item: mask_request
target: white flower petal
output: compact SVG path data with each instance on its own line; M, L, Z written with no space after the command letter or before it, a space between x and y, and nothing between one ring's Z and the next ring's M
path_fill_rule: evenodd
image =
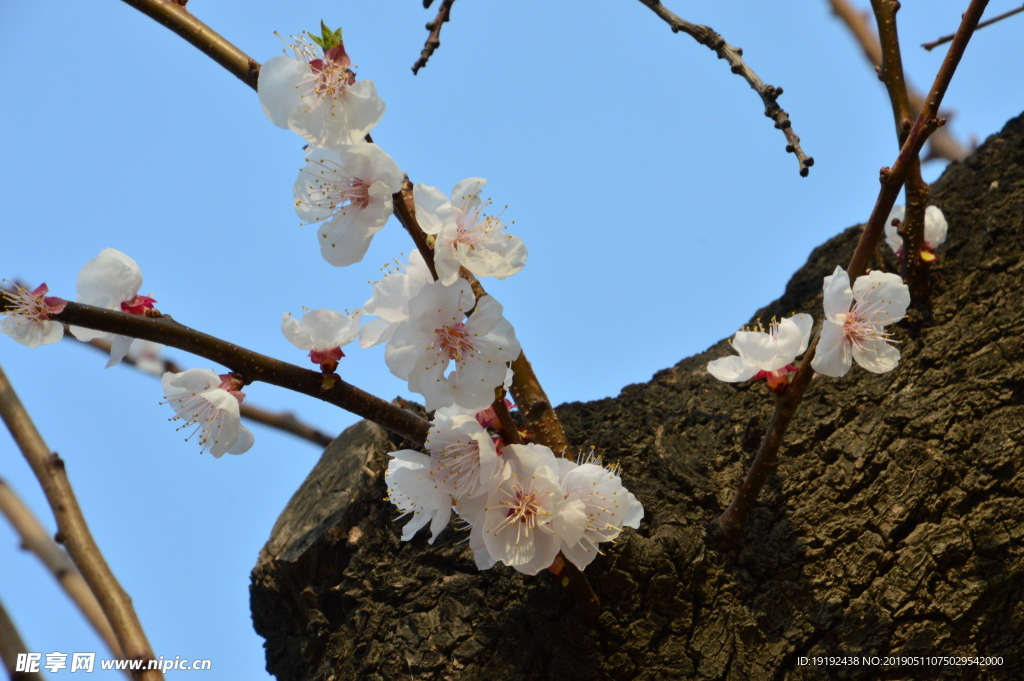
M726 382L738 382L752 379L759 371L758 367L752 364L746 364L740 356L732 355L709 362L707 366L707 370L711 375L720 380Z
M853 293L850 287L849 274L841 267L837 266L833 274L825 277L823 286L824 298L824 310L827 317L834 320L837 315L847 313L853 301Z
M843 335L843 323L839 323L827 318L823 323L820 337L811 366L817 372L830 377L842 377L847 373L852 365L852 358L849 345Z

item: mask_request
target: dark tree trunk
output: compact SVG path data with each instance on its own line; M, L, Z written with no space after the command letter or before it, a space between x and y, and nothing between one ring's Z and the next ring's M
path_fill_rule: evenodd
M707 544L707 526L729 502L774 407L763 383L734 386L715 381L705 370L707 361L730 353L724 341L612 399L564 405L557 410L572 443L622 465L624 482L646 506L640 531L629 531L585 572L603 604L598 621L582 620L569 593L548 572L529 579L503 566L478 573L461 532L450 529L431 547L423 535L403 544L383 484L387 453L403 446L373 424L359 423L333 443L280 517L252 575L251 600L255 629L266 638L267 668L282 681L349 679L732 679L1024 679L1024 383L1024 117L1019 117L934 185L932 197L950 222L950 236L932 273L932 302L915 308L897 332L903 359L897 371L877 376L855 367L845 379L815 378L785 441L778 471L771 476L737 550L722 552ZM757 313L758 318L808 311L821 320L822 277L848 262L860 230L855 226L814 251L778 301ZM798 658L820 656L937 656L1001 657L999 666L801 665ZM896 269L889 253L885 270Z

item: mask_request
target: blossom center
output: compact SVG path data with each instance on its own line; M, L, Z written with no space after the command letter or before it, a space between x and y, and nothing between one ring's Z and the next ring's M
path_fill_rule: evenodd
M521 538L529 538L530 532L538 526L538 517L545 512L538 500L535 492L527 492L520 488L511 493L511 501L501 502L507 509L503 527L516 526L516 545L518 545Z
M13 294L9 294L14 304L9 306L6 310L0 310L0 313L33 321L48 321L51 314L56 314L62 312L67 302L59 298L46 296L49 290L45 283L31 291L19 286Z
M464 356L473 353L474 347L472 338L465 328L465 324L460 322L452 326L445 326L435 330L440 348L447 354L448 358L458 362L463 360Z
M442 483L451 484L453 489L458 490L467 488L473 484L479 473L480 463L480 454L479 445L474 439L469 442L457 442L446 445L442 450L438 473L442 474Z
M867 348L867 343L874 341L880 341L895 343L889 332L884 331L884 322L877 321L875 317L884 305L884 301L874 302L858 301L849 313L837 315L836 321L842 323L844 339L855 349L864 352Z
M312 177L309 187L309 201L299 201L320 209L329 210L337 214L345 214L345 208L365 209L370 203L370 184L360 178L350 176L340 164L327 160L311 160L309 165L316 166L317 170L303 169L305 173Z

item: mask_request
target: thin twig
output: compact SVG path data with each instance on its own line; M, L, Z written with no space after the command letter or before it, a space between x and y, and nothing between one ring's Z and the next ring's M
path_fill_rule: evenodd
M64 549L57 544L28 507L10 487L4 479L0 477L0 514L6 517L20 538L21 548L34 554L43 563L101 638L115 657L122 658L120 646L96 598Z
M426 24L426 27L429 31L429 35L421 52L421 56L412 67L413 75L417 74L419 69L427 65L428 60L440 45L440 36L442 25L450 20L450 10L455 0L442 0L439 6L438 12L434 20ZM429 3L425 3L425 7L429 7Z
M864 13L857 10L846 0L828 0L834 14L844 22L860 46L867 60L874 68L880 69L882 61L882 49L878 39L870 24L870 13ZM962 161L970 151L960 144L946 128L942 128L930 137L928 143L928 153L924 156L924 161L940 158L952 161ZM907 89L913 117L917 115L922 107L924 98L917 90L908 84Z
M193 329L177 322L171 316L144 317L68 301L63 312L52 316L53 321L152 341L187 351L227 367L242 378L246 384L256 381L268 383L317 398L361 416L413 441L423 444L429 429L429 422L412 413L339 379L328 389L323 388L323 374L266 356ZM14 306L5 291L0 290L0 309Z
M37 672L16 672L18 656L29 652L25 643L11 618L0 601L0 659L3 663L9 678L13 681L44 681L43 676Z
M239 405L241 417L291 434L325 448L333 441L333 437L300 420L292 412L274 412L251 403L247 400ZM83 343L109 354L111 345L110 341L101 338L97 338ZM184 369L173 361L161 358L162 367L157 377L166 372L179 373ZM129 355L123 359L121 363L138 367L137 361ZM65 338L74 338L65 328Z
M1024 11L1024 4L1022 6L1008 11L990 19L980 22L977 27L978 30L1021 12ZM939 38L934 41L922 44L921 47L929 51L936 47L952 40L955 34L949 34Z
M940 104L988 0L971 0L955 38L940 68L922 109L908 135L893 166L880 171L881 188L874 207L847 269L851 281L862 275L883 232L884 223L896 200L913 163L927 138L942 123L936 119ZM716 520L722 544L728 546L737 542L765 480L777 465L777 455L787 428L814 373L811 365L820 334L811 343L788 389L778 397L774 414L752 464L740 485L736 496L730 505Z
M49 504L54 513L61 540L102 608L117 638L125 659L146 661L155 659L151 647L134 610L130 598L116 579L91 534L66 473L64 461L47 447L2 369L0 367L0 415L40 483ZM164 678L160 670L146 670L139 672L138 678L143 681L158 681Z
M172 0L122 0L127 4L140 11L179 35L255 90L257 86L260 64L247 55L195 17L181 4Z
M664 7L659 0L639 0L649 8L671 27L673 33L684 32L716 53L720 59L725 59L730 65L732 72L743 77L759 95L765 107L765 116L773 119L775 127L782 130L787 140L786 151L795 154L799 163L799 174L805 178L815 160L804 153L800 145L800 139L793 130L788 113L778 105L777 98L783 94L783 88L765 84L742 58L742 49L729 45L722 36L707 26L693 24L681 18Z
M905 184L906 200L904 220L900 230L903 240L903 255L901 267L901 274L909 288L912 299L920 304L926 298L929 290L929 264L920 258L924 245L924 228L925 212L930 194L930 188L921 175L921 163L917 157L911 163ZM890 97L895 122L898 144L902 146L911 128L913 114L903 70L896 16L901 4L896 0L872 0L882 51L882 61L878 71Z

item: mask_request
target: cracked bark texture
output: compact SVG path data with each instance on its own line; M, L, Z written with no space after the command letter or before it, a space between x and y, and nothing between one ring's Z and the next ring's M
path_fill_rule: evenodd
M715 381L705 370L707 361L730 353L726 341L606 400L562 405L557 411L572 445L597 451L622 466L624 482L646 506L640 531L629 531L585 572L604 606L598 622L581 620L571 597L547 572L530 579L502 566L478 573L462 533L450 528L430 547L424 533L402 544L382 478L388 452L403 446L372 423L354 425L332 444L281 516L252 574L251 603L255 629L266 639L267 667L280 681L375 679L709 679L785 681L828 679L1019 679L1024 677L1024 353L1024 115L1015 120L932 186L932 199L950 221L950 237L932 271L932 299L896 329L904 361L890 374L874 375L855 367L844 380L815 377L738 548L724 553L706 544L706 527L729 502L772 413L773 401L762 383L735 386ZM778 300L754 315L761 318L806 311L821 319L821 278L849 260L861 228L854 226L814 251ZM798 667L799 655L941 655L1002 656L1001 667Z

